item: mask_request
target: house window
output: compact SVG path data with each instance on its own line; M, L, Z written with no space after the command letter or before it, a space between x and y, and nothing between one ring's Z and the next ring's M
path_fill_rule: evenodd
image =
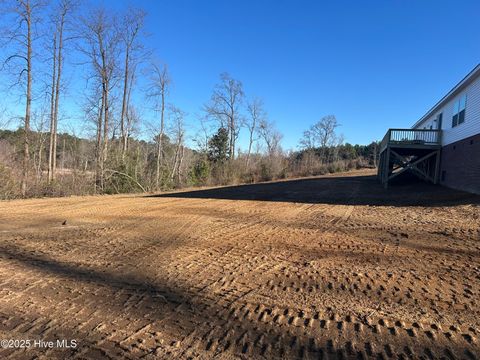
M466 94L464 94L457 100L455 102L453 106L452 125L452 127L455 127L465 121L465 116L466 98Z

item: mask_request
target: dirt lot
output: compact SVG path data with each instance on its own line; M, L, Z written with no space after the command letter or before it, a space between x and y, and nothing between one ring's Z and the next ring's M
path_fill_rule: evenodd
M0 358L227 358L409 358L480 358L480 197L428 185L398 184L385 191L367 171L320 178L150 196L106 196L0 202L0 339L78 340L76 349L40 348L0 350Z

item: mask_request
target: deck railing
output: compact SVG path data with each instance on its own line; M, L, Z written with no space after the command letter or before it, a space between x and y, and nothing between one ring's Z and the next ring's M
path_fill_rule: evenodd
M425 129L389 129L386 134L381 143L380 148L381 153L389 145L441 145L441 130Z

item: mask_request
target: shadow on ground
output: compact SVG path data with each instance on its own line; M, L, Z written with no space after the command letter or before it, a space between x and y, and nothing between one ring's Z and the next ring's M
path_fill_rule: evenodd
M169 198L191 198L241 200L270 201L302 203L320 203L340 205L402 206L423 206L427 207L442 206L453 206L467 204L480 204L480 195L476 195L422 182L408 177L392 182L387 190L377 181L376 176L337 176L313 178L245 185L231 186L200 190L152 195L146 197Z
M136 319L147 318L151 321L160 321L167 330L176 332L177 339L184 343L194 339L196 342L195 349L178 349L174 346L162 346L161 353L154 347L141 352L142 356L152 356L159 358L210 356L220 355L226 351L242 358L261 358L304 359L305 357L341 359L354 358L364 358L365 353L355 348L349 340L346 344L337 344L334 338L315 338L308 334L289 331L287 326L278 326L254 320L262 314L255 310L251 318L233 316L229 308L216 302L215 299L208 300L200 296L193 296L184 289L171 287L161 281L153 283L134 276L119 276L111 272L94 269L84 269L76 265L59 261L46 255L34 254L24 249L1 246L2 260L8 259L24 266L47 278L53 277L78 283L92 284L104 289L109 289L114 293L120 290L143 294L145 299L141 304L129 310L129 316ZM97 344L105 344L105 340L95 342L92 338L94 332L87 332L76 327L72 329L71 324L58 325L56 332L80 340L79 348L72 350L68 349L55 351L54 354L60 357L67 352L69 357L84 358L89 354L95 354ZM128 354L128 350L134 350L122 340L123 347L113 343L111 348L101 351L102 357L120 358ZM112 295L108 305L108 310L113 317L124 315L124 302ZM453 344L452 351L461 355L463 349ZM221 340L228 333L237 334L228 341ZM399 338L397 343L407 345L406 338ZM366 355L371 356L378 355L373 351L368 349ZM98 298L97 310L102 310L102 302ZM31 314L22 314L22 319L26 321ZM431 345L426 343L422 345L427 349ZM46 320L56 320L47 316ZM204 324L203 331L198 331ZM367 321L364 326L370 327Z

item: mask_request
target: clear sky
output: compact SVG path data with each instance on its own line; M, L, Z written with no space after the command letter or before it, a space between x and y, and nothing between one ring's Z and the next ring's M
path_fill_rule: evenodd
M172 0L166 1L138 0L134 2L148 12L146 28L150 35L148 42L160 59L168 63L174 81L170 100L189 113L188 121L193 125L202 105L208 100L221 72L228 72L233 77L242 81L247 96L263 97L269 115L284 135L283 148L296 148L303 131L324 115L334 114L342 125L340 130L344 135L347 142L365 144L382 138L388 127L409 127L480 61L480 0L364 0L316 1L256 0L220 1ZM113 8L123 7L127 3L113 0L105 3Z
M207 100L220 72L226 71L243 82L246 94L263 97L270 116L277 124L284 136L284 147L295 147L304 129L323 115L335 114L342 125L341 130L347 142L364 144L384 136L387 127L409 127L480 61L480 0L446 1L441 0L287 1L224 1L144 1L138 2L149 12L148 29L159 56L169 64L175 85L172 97L191 114Z

